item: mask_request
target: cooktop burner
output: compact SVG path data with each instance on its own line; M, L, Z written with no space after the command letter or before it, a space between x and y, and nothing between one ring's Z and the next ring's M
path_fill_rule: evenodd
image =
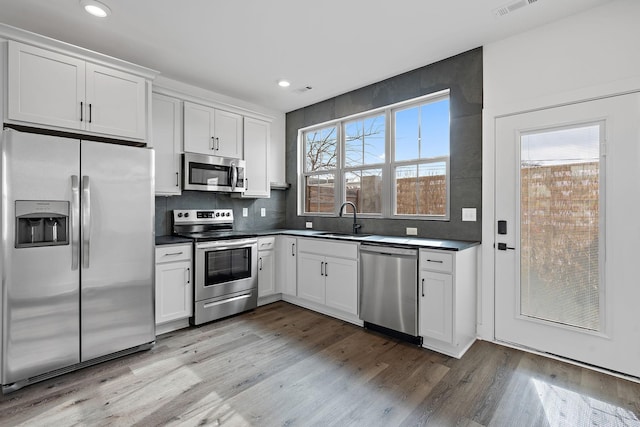
M233 209L215 209L211 210L173 210L173 235L194 239L196 242L203 241L222 240L226 239L246 237L255 237L255 234L247 232L233 230Z

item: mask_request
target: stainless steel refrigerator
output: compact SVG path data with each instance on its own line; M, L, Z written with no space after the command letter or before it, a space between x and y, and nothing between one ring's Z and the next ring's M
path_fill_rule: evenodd
M1 219L1 252L2 302L1 307L2 333L1 372L3 391L7 392L46 378L122 354L150 347L155 340L154 317L154 226L153 151L144 148L26 133L7 128L2 135L0 170L2 197L0 201Z

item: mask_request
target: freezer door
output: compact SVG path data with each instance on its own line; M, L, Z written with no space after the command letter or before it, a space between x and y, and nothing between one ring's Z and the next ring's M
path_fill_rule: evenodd
M155 341L154 298L154 222L153 151L148 149L87 141L81 141L81 192L82 196L81 243L81 360L85 361L150 342Z
M78 207L74 200L79 194L71 186L79 175L80 140L23 133L6 129L3 133L1 170L2 192L1 204L2 300L2 384L8 384L71 365L79 363L79 269L73 254L78 238ZM31 211L43 210L29 225L35 240L51 240L51 245L28 244L16 245L16 200L22 214L22 206L32 206ZM70 226L59 232L66 234L52 237L53 219L46 216L51 207L58 207L58 213L70 213ZM68 238L67 242L62 241L62 237Z

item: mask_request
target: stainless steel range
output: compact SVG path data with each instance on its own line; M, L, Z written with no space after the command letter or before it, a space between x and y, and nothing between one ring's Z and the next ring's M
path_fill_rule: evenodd
M229 209L217 209L213 210L173 210L173 234L194 239L194 314L190 321L194 326L252 309L257 306L257 238L246 233L233 231L233 211Z

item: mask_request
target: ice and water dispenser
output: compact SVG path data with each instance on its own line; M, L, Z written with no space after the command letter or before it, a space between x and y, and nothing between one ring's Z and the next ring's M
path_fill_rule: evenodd
M46 246L63 245L69 244L69 201L15 201L16 231L15 247L20 248Z

